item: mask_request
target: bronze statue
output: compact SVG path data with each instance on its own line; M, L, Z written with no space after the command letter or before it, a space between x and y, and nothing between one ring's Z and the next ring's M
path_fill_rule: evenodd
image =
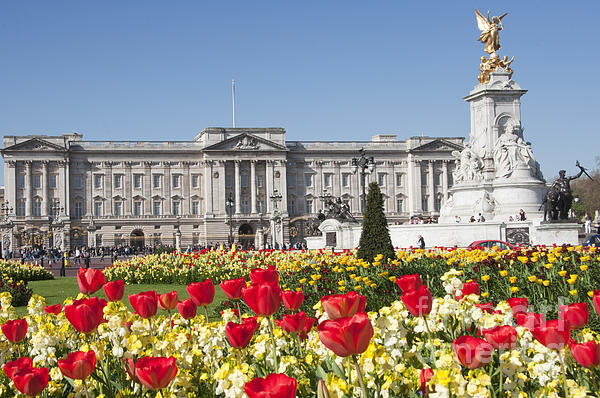
M576 161L576 166L580 169L579 173L574 176L566 176L566 170L559 170L559 176L548 189L542 204L544 208L544 221L553 220L551 221L562 220L568 220L569 212L572 206L573 197L570 185L570 181L579 178L583 173L584 175L586 169L580 165L578 161Z
M501 17L493 16L490 21L488 10L486 18L476 9L475 9L477 24L481 34L477 40L485 44L484 51L491 55L501 48L499 41L499 31L503 29L502 20L508 13L504 13Z

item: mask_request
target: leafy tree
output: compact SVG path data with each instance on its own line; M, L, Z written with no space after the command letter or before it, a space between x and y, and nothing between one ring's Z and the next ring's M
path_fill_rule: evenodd
M366 261L371 262L378 254L382 254L384 260L395 258L395 253L389 233L387 221L383 209L383 199L378 183L370 183L364 213L361 234L357 256Z
M593 181L584 175L578 179L573 181L571 185L574 197L579 198L578 202L574 201L572 207L577 217L582 218L586 212L593 217L596 210L600 210L600 156L597 160L597 167L593 170L587 170L594 180Z

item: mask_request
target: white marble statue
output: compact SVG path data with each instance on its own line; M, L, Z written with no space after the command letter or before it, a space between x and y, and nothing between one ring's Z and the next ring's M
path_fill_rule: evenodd
M483 179L483 161L468 145L461 151L454 151L451 153L455 156L457 165L453 173L454 181L456 182L479 181Z

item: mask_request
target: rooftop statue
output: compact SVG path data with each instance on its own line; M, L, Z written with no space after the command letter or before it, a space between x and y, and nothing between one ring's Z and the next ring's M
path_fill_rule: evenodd
M499 41L499 31L503 29L502 20L508 13L505 13L499 17L494 15L490 21L489 15L490 13L488 10L486 18L476 9L475 10L478 28L482 32L478 40L485 44L484 51L488 53L492 57L501 47Z

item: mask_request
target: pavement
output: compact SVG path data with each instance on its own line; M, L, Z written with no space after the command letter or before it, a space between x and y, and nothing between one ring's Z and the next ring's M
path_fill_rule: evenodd
M77 270L81 267L85 268L85 264L83 260L79 261L76 261L72 259L69 259L68 265L65 269L65 275L68 277L72 277L76 276ZM91 258L90 264L90 268L99 269L103 269L112 265L111 259L109 255L102 260L100 257ZM44 268L52 273L56 277L60 277L61 262L59 261L50 264L46 261L44 261ZM124 260L126 257L119 257L118 260ZM31 263L31 261L26 261L26 263Z

